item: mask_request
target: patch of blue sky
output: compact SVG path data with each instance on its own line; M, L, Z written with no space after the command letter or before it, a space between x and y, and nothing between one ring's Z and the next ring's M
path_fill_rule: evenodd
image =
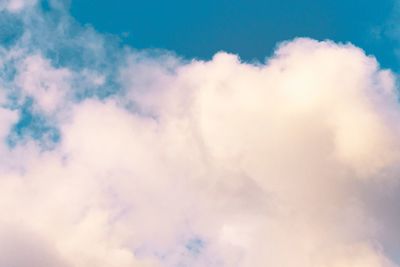
M52 10L52 8L50 2L47 0L43 0L39 3L41 10L42 8L43 12L51 12Z
M144 259L150 257L154 257L165 266L183 267L186 266L198 266L194 263L202 262L206 262L211 263L206 266L216 266L211 262L217 261L217 258L214 254L212 258L207 252L207 246L206 241L197 235L191 235L191 236L178 241L174 246L166 247L159 247L152 244L141 244L141 246L133 249L135 256L140 259ZM217 266L223 266L222 264Z
M19 119L15 125L14 124L8 136L6 141L8 145L12 148L18 145L18 144L22 144L30 140L37 142L43 150L48 150L54 148L61 139L60 133L56 126L51 124L49 120L43 115L33 110L33 102L31 99L27 99L23 106L19 109Z
M175 265L178 267L204 266L213 267L217 267L226 266L226 264L220 256L219 254L213 253L207 245L207 241L200 236L194 235L191 238L187 239L184 248L184 252L182 253L184 256L179 264ZM235 265L228 265L233 267L237 265Z
M1 62L4 64L0 64L0 80L1 86L3 90L8 90L12 89L13 85L12 84L15 77L17 73L13 60L8 60L10 61ZM4 59L4 55L0 49L0 58L1 56L3 60ZM16 94L15 90L13 93Z
M17 74L17 70L13 59L9 60L4 60L3 64L0 64L0 88L1 92L0 93L4 98L1 104L1 107L10 109L14 110L19 109L21 96L20 91L16 87L14 80ZM6 57L7 50L0 50L0 58L5 59Z
M193 256L197 256L202 253L206 245L205 241L202 239L198 237L194 237L190 239L189 239L185 245L186 250Z
M18 17L11 14L7 12L3 11L4 12L0 12L0 45L7 48L13 46L22 35L23 33L23 24L22 20Z

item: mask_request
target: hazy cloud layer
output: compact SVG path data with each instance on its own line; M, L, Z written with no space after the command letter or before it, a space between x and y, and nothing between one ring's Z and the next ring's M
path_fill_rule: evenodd
M29 267L49 266L62 267L203 266L252 267L397 267L399 262L400 239L399 224L400 109L395 77L391 70L382 70L375 59L352 45L300 38L280 44L273 55L263 63L244 63L238 56L220 52L209 61L183 59L167 51L139 51L119 45L117 40L76 24L67 14L67 7L55 0L45 12L30 1L1 1L3 31L8 34L0 50L0 266Z

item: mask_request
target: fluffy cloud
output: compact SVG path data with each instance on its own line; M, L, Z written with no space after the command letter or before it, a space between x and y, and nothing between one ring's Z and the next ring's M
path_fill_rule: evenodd
M3 89L0 135L3 141L0 151L0 265L15 266L117 267L132 266L226 266L255 267L259 266L306 267L396 267L399 247L396 208L398 197L400 111L394 75L388 70L381 70L375 59L352 45L302 38L283 43L265 63L251 64L243 62L237 56L221 52L208 61L194 60L188 61L166 52L155 53L115 47L107 39L86 28L75 28L68 17L47 26L45 15L36 9L30 19L24 19L24 32L12 46L2 48L2 68L0 84ZM45 47L35 39L34 30L53 37ZM75 61L62 56L68 53L80 55ZM42 26L33 28L26 22L32 20ZM62 27L76 31L71 37L67 30L59 31ZM84 46L95 48L96 53L80 48ZM55 130L60 138L47 138Z

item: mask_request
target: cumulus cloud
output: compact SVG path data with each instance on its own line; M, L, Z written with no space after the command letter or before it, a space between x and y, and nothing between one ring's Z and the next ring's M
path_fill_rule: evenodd
M78 25L65 13L58 19L36 8L17 18L23 29L11 44L2 45L0 81L1 93L0 126L0 265L21 267L30 266L122 267L127 266L224 266L255 267L259 266L304 267L396 267L399 263L398 198L400 112L395 77L391 71L381 69L377 61L353 45L299 38L280 44L273 55L263 63L245 63L236 55L220 52L208 61L183 59L167 51L141 51L119 46L114 40ZM52 37L43 44L37 34Z

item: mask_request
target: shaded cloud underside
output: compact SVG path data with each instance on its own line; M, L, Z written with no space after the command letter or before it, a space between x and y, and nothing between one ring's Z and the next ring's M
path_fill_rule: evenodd
M0 162L0 266L29 267L49 266L66 267L180 266L311 267L395 267L398 260L400 214L396 208L399 198L399 148L400 112L395 78L391 70L381 70L375 59L352 45L300 38L280 44L271 58L264 63L245 64L235 55L220 52L209 61L183 59L167 51L141 51L119 46L117 40L97 33L89 27L82 27L72 20L61 2L53 1L49 10L43 10L32 1L11 0L2 2L1 36L6 36L0 49Z

